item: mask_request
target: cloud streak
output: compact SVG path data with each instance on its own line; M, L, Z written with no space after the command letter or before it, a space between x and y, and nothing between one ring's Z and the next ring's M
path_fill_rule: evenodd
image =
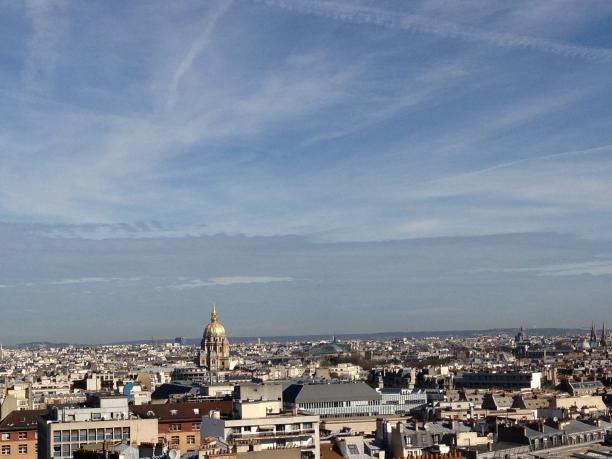
M143 279L140 277L84 277L82 278L68 278L52 281L45 283L48 285L67 285L100 283L117 282L137 282Z
M23 77L26 88L37 91L53 74L60 55L59 45L66 28L66 21L63 10L66 6L64 1L28 0L26 4L26 13L32 24L33 34L28 43L28 55L23 67Z
M296 280L291 277L256 276L227 276L225 277L214 277L206 280L194 279L182 283L169 285L161 288L175 289L179 290L201 288L220 286L226 286L252 284L265 284L283 282L292 282Z
M91 276L93 277L70 278L66 278L54 280L31 282L23 282L10 285L8 284L4 284L0 285L0 288L21 287L50 286L66 286L88 284L99 284L121 282L139 282L145 279L139 276L125 277L113 277Z
M170 108L176 103L177 93L181 79L189 72L194 62L203 52L210 43L214 29L218 22L229 9L234 0L223 0L218 3L215 3L211 12L203 25L201 34L194 40L189 49L179 64L173 75L169 89L166 104L166 108Z
M607 276L612 275L612 261L608 260L604 261L591 261L549 265L536 267L516 268L508 268L490 269L476 270L473 272L492 272L515 273L533 273L538 276L557 277L584 276Z
M538 51L567 57L580 58L603 62L612 62L612 50L566 43L553 40L521 35L515 35L488 31L474 27L459 24L449 21L436 19L416 14L408 14L348 3L330 1L274 0L260 0L264 4L300 13L320 16L349 23L380 26L437 36L442 38L481 42L498 47L530 49Z

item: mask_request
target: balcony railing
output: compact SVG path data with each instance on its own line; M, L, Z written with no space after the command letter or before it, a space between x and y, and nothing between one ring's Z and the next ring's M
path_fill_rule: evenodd
M312 435L316 433L315 429L303 429L299 430L268 431L249 432L241 433L233 433L229 435L229 439L234 441L239 440L246 440L272 438Z

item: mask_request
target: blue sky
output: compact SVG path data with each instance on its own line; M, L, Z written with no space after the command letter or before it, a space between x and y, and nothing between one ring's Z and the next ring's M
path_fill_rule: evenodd
M611 317L612 231L612 3L604 1L389 1L236 0L232 2L75 2L38 0L0 4L0 275L0 341L15 342L42 339L96 342L155 336L198 335L213 300L233 335L263 335L516 326L585 326Z

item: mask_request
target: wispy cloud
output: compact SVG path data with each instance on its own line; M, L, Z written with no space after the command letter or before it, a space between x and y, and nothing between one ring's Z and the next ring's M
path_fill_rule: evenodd
M65 13L66 3L62 0L57 1L43 0L27 0L26 5L26 11L32 25L33 33L27 45L28 53L23 69L23 77L26 88L33 90L39 89L53 74L56 67L56 63L61 54L60 45L62 38L67 26L67 19Z
M132 282L139 282L145 279L139 276L119 277L105 277L99 276L97 277L64 278L63 279L47 280L32 282L21 282L13 284L4 284L0 285L0 288L20 287L51 286L65 286L87 284L115 283Z
M494 32L416 14L408 14L350 3L330 1L276 0L260 0L267 5L307 14L312 14L350 23L381 26L428 34L450 39L458 39L482 42L496 46L512 48L525 48L568 57L575 57L606 62L612 62L612 50L580 45L576 45L543 38Z
M603 261L601 262L590 262L553 265L541 268L539 272L543 275L552 276L569 276L590 275L594 276L607 275L612 275L612 261Z
M554 319L558 325L582 323L576 304L588 305L590 312L598 317L609 315L610 282L607 276L566 276L551 289L553 278L536 271L511 274L499 271L474 273L474 268L518 268L545 267L549 272L569 271L568 265L580 263L579 270L600 271L612 260L612 242L592 241L559 234L522 234L458 238L436 238L360 243L315 243L305 238L224 236L185 237L134 240L125 238L96 240L77 238L34 238L0 224L2 266L0 284L14 287L0 289L0 305L3 313L0 329L5 343L44 338L94 342L152 336L197 336L208 317L201 304L215 300L220 305L224 322L232 336L251 336L255 327L258 334L278 334L278 323L290 334L301 333L306 329L323 333L370 329L395 330L399 328L428 329L444 321L449 310L454 310L453 324L458 327L514 326L517 313L531 322ZM170 304L184 312L166 320L160 320ZM110 314L126 318L111 329L104 328ZM21 308L31 309L39 321L22 321ZM488 316L476 313L485 306L496 313ZM413 319L412 311L430 311ZM85 321L92 325L86 328L73 326ZM330 308L347 313L329 315ZM243 320L245 312L253 318L247 323ZM320 320L327 312L329 321Z
M564 277L573 276L605 276L612 275L612 261L606 260L604 261L595 261L558 264L535 267L513 268L481 269L480 271L515 273L533 273L539 276Z
M85 277L81 278L68 278L57 280L47 282L48 285L65 285L84 284L97 283L120 282L137 282L143 279L140 277Z
M206 227L205 225L187 225L173 226L154 221L149 222L122 223L90 223L68 224L47 224L29 225L24 223L15 225L30 233L47 237L56 238L74 238L91 239L128 238L132 239L170 237L198 236L202 235Z
M263 284L283 282L291 282L296 279L289 277L257 276L228 276L226 277L214 277L206 280L194 279L182 283L169 285L162 288L176 289L180 290L187 289L201 288L219 286L226 286L248 284Z
M232 5L233 0L222 0L213 4L213 8L202 26L202 31L192 43L189 49L181 61L173 75L168 93L166 104L166 108L170 108L175 104L180 82L184 75L189 71L192 66L194 61L198 58L210 43L213 32L217 23Z
M589 13L572 3L565 8L581 16L578 27L573 15L563 17L571 32L548 19L551 9L508 19L525 4L510 7L474 1L466 7L437 2L416 5L395 1L398 11L387 10L373 2L269 0L270 8L261 2L216 2L204 5L132 4L125 15L94 3L61 9L36 0L26 20L38 15L40 27L0 31L0 38L27 44L23 49L11 43L7 71L0 73L0 143L0 212L5 220L54 222L42 231L56 238L111 239L117 237L137 239L225 233L255 235L299 234L326 240L376 240L406 237L549 230L586 232L607 231L577 215L603 219L610 206L610 162L602 146L601 154L556 154L609 143L609 86L604 74L581 60L556 61L557 54L584 57L595 48L553 47L550 55L519 53L528 60L510 59L490 44L527 49L548 49L540 39L521 41L531 33L594 44L587 25L602 23L600 7ZM21 69L31 65L32 70L55 67L64 78L61 90L35 94L11 89L23 86ZM29 42L52 45L53 64L40 64ZM25 23L22 8L9 6L15 13L14 24ZM74 25L63 32L48 25L64 21ZM348 27L335 21L380 25L376 27ZM84 30L90 17L102 19ZM45 30L59 35L43 40ZM285 14L289 8L307 14ZM432 35L457 40L431 40Z
M413 189L413 196L417 198L434 198L466 196L504 196L539 204L553 204L570 211L602 210L611 208L612 186L609 181L609 174L612 169L612 162L609 158L609 154L612 150L612 145L603 145L593 148L560 152L502 163L494 166L448 177L419 183L418 188ZM591 161L575 162L582 157L587 158L591 157Z

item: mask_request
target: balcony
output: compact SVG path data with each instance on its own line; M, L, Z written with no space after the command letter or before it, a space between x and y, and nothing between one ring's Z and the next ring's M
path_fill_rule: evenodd
M247 443L261 439L282 438L305 436L313 435L316 433L315 429L300 429L302 430L272 431L263 431L239 433L233 433L228 436L228 440L237 444Z

